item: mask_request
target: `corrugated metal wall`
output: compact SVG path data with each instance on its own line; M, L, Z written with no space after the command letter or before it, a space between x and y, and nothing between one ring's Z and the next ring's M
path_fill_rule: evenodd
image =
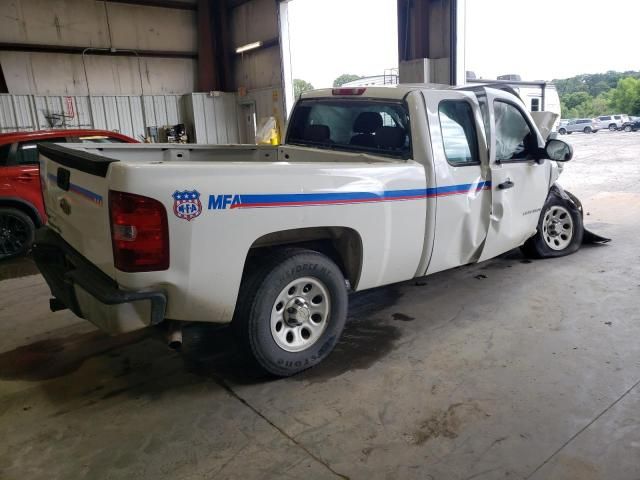
M207 93L195 93L182 96L184 119L190 138L194 143L225 144L239 143L238 112L235 94L231 93L216 92L213 96Z
M145 136L145 126L161 127L167 125L174 125L183 121L180 106L180 95L122 96L57 96L15 95L1 94L0 99L0 132L37 130L52 128L95 128L116 131L140 139Z

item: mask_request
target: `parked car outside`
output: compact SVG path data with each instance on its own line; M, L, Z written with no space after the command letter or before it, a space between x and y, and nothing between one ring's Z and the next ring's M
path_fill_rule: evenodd
M629 116L621 114L617 114L613 115L600 116L595 119L598 125L598 129L607 129L611 131L615 131L620 129L624 123L629 121Z
M626 132L635 132L640 130L640 119L635 119L624 123L620 129Z
M21 255L28 251L33 241L35 228L45 224L46 218L41 189L38 160L37 144L43 142L66 143L138 143L134 139L116 132L101 130L74 129L70 130L26 131L0 134L0 259Z
M562 135L566 134L570 134L574 132L582 132L586 134L595 133L600 129L597 122L593 119L578 119L569 121L566 125L559 127L558 133Z

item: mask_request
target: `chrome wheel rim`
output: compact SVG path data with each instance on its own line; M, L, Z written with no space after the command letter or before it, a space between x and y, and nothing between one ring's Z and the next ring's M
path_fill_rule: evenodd
M568 247L571 243L574 232L574 225L573 220L569 212L565 207L559 206L552 206L546 212L543 221L543 238L546 244L552 249L556 251L560 251Z
M325 285L318 279L311 277L302 277L291 282L284 287L274 302L271 313L271 333L274 340L279 347L288 352L299 352L307 349L317 342L327 327L331 305L328 291Z

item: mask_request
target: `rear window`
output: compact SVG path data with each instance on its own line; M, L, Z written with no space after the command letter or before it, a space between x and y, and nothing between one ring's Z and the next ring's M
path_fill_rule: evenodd
M297 104L291 119L287 137L287 144L336 150L368 152L375 154L406 159L411 156L410 133L409 118L405 104L401 102L327 98L302 100Z

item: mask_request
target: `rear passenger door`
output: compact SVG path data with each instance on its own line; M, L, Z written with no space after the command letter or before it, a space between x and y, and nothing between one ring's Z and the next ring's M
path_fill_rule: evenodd
M548 194L551 176L551 162L547 160L537 161L538 149L544 147L544 141L538 132L528 112L512 96L501 91L486 89L487 110L489 115L490 150L491 202L490 221L486 241L479 261L494 257L521 245L536 232L539 216Z
M428 117L433 156L434 174L427 177L429 207L436 210L432 254L426 273L432 273L476 261L479 257L488 227L488 219L491 202L488 182L489 170L486 142L479 105L475 95L469 92L457 91L434 91L428 90L423 92Z

